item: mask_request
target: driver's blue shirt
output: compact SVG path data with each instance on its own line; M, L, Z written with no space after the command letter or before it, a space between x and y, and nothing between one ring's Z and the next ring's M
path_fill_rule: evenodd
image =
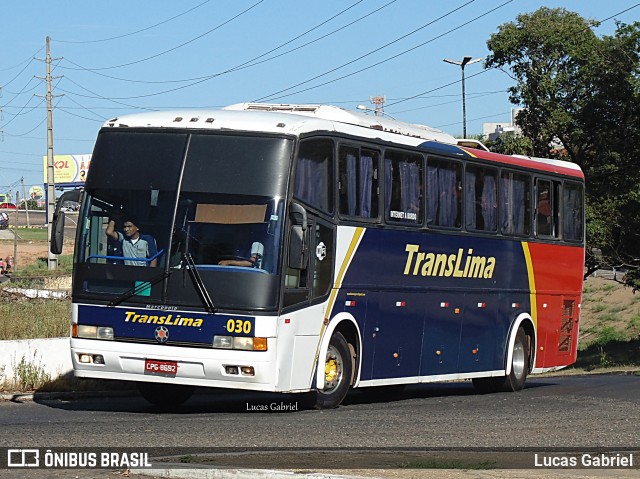
M151 236L142 234L135 240L126 237L121 233L117 231L118 241L122 247L122 254L124 258L150 258L157 254L157 247L155 239ZM145 261L136 261L128 259L124 259L124 265L143 266L150 264Z

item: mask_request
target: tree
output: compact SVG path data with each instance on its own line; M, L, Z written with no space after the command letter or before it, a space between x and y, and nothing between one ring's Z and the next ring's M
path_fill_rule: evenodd
M515 21L502 25L487 43L491 52L486 61L486 67L508 68L516 84L509 89L511 102L524 107L516 119L525 136L531 140L534 156L551 156L550 143L559 140L568 159L579 164L585 173L587 184L587 251L598 250L602 252L601 260L613 266L629 268L624 281L635 289L640 289L640 161L640 21L630 25L618 23L614 35L598 38L590 29L598 23L561 8L553 9L544 7L532 13L519 15Z
M520 155L535 156L534 154L533 143L530 138L521 135L511 134L503 134L493 141L488 141L484 144L492 151L501 154L512 155L516 154Z

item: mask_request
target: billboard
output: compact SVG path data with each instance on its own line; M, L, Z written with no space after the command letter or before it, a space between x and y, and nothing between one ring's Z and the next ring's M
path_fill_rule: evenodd
M91 159L91 154L84 154L80 155L54 155L54 183L84 183ZM43 183L47 184L47 157L43 155L43 165L44 179Z

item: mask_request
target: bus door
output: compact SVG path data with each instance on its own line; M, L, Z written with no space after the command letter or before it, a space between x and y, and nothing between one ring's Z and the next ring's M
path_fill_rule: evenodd
M421 302L422 295L417 293L397 292L381 292L378 296L378 314L371 333L374 347L373 356L373 379L408 377L415 377L419 376L423 326L424 308Z
M461 333L461 340L458 367L458 372L470 372L494 370L500 368L500 362L501 352L497 350L497 333L498 327L497 322L499 307L497 294L481 293L467 293L465 297L465 304L462 316Z
M455 292L447 293L437 291L426 294L425 304L426 312L424 318L424 335L422 343L422 356L420 372L420 376L451 374L458 372L458 359L460 348L460 337L464 305L464 295Z

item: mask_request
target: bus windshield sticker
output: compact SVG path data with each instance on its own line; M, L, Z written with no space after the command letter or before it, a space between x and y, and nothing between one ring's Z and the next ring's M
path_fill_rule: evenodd
M265 217L267 205L237 205L215 204L198 204L196 212L195 221L197 223L237 224L261 223L265 221Z

